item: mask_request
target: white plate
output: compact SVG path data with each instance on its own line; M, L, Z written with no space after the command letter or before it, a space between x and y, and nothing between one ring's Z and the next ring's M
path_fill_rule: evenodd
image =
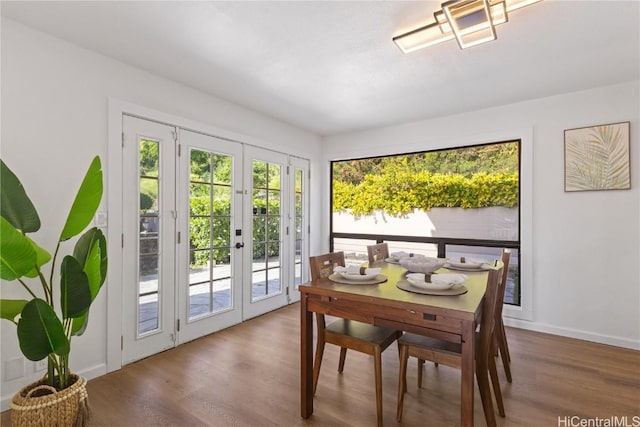
M460 274L439 274L431 276L433 283L428 283L424 281L424 274L420 273L411 273L407 275L407 281L412 285L420 289L433 290L444 290L449 289L454 286L463 283L467 280L467 276Z
M491 266L488 264L483 264L482 266L478 267L461 267L453 266L448 263L444 265L444 268L446 268L450 270L455 270L459 271L472 272L487 271L491 269Z
M468 259L463 263L458 259L450 259L447 263L452 267L457 268L473 270L474 269L481 269L486 262L482 260Z
M406 280L413 286L421 289L430 290L446 290L451 288L455 284L451 283L449 284L427 283L423 281L419 281L409 278Z
M371 280L377 277L378 273L361 275L359 274L351 274L347 272L339 272L338 274L344 278L345 279L355 281L362 281Z

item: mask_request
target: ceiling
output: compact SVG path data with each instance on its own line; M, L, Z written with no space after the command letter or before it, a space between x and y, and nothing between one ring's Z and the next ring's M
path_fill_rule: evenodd
M640 2L547 0L512 13L508 22L497 27L498 40L461 51L454 40L405 55L392 43L393 36L427 23L440 3L431 1L232 1L228 2L192 1L135 2L121 1L16 2L2 0L1 15L129 64L324 136L448 115L621 82L640 79Z

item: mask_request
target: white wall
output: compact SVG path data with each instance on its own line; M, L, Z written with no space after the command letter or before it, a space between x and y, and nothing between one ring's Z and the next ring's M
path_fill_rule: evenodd
M320 152L320 137L276 120L72 45L3 18L1 30L2 41L1 98L2 108L1 157L20 178L41 215L43 227L35 237L46 248L52 251L80 182L93 156L100 155L103 161L103 170L107 171L107 118L108 98L111 97L246 136L251 143L312 160L312 168L316 170ZM108 281L93 306L88 330L84 335L73 339L71 369L89 377L105 373L107 333L106 326ZM32 363L27 361L25 365L25 376L13 381L5 381L4 369L0 369L2 409L6 409L8 400L17 390L43 373L35 374ZM7 321L1 321L1 363L21 356L17 343L15 327ZM24 296L16 283L1 283L2 298L19 298ZM312 194L320 194L320 178L312 181ZM320 229L320 217L316 215L311 224L313 229ZM106 196L100 210L107 211ZM119 277L119 272L110 271L110 276Z
M532 159L523 159L532 163L532 181L523 184L532 186L531 229L532 253L521 252L521 265L528 263L532 270L530 289L532 312L530 321L508 319L508 323L531 329L632 348L640 348L640 196L640 147L639 142L640 86L638 81L452 116L325 138L322 145L325 160L351 158L440 148L483 141L490 142L492 137L504 134L504 129L524 129L523 138L531 139ZM563 130L568 129L623 121L631 121L631 190L570 193L564 193L564 153ZM328 186L327 168L325 163L325 182ZM328 217L322 224L328 231Z

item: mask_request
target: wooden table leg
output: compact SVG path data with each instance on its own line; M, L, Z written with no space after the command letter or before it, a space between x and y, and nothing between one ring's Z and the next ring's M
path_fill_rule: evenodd
M313 361L312 357L313 353L313 339L312 312L307 311L307 295L302 292L300 302L300 316L301 322L300 326L301 334L300 346L301 362L301 417L307 419L313 412Z
M462 327L462 356L461 377L461 426L468 427L472 427L474 423L474 385L475 359L474 355L475 349L475 326L473 321L464 321Z

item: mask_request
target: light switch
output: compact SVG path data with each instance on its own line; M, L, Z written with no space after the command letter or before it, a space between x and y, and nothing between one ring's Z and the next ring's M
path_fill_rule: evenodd
M107 213L105 212L97 212L94 218L94 225L97 227L107 227Z

